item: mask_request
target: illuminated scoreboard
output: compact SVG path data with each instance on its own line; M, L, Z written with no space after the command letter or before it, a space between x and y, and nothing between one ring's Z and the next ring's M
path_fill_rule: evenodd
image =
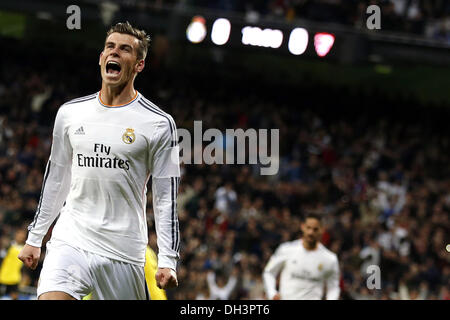
M240 22L234 23L225 18L210 19L208 20L202 16L196 15L186 24L186 39L194 44L211 44L216 46L245 47L257 47L275 50L286 50L291 54L297 56L303 55L309 49L317 56L323 58L330 54L333 50L336 38L335 34L323 31L315 31L310 28L294 27L292 29L268 27L259 26L255 24L248 24Z

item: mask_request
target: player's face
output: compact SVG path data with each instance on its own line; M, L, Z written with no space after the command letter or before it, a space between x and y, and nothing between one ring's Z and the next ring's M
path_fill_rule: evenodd
M303 239L309 243L309 244L314 245L319 241L322 234L322 229L320 221L316 219L312 218L308 218L301 226L303 234Z
M134 79L135 75L143 69L144 65L144 60L137 60L137 51L139 43L139 40L131 35L118 33L111 33L106 40L104 49L101 54L99 63L103 82L111 86L122 86Z

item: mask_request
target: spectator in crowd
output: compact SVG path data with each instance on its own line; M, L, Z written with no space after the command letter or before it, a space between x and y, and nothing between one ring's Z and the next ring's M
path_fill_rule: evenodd
M233 291L236 287L238 272L236 267L231 274L227 280L226 275L223 270L213 271L209 271L207 274L207 280L209 291L209 300L229 300Z

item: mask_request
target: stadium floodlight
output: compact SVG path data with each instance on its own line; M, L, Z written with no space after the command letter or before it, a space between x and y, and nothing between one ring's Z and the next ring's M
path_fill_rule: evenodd
M328 54L332 47L335 41L335 38L333 34L327 33L317 33L314 37L314 44L316 52L317 53L319 57L324 57Z
M303 28L296 28L291 31L291 33L289 38L288 47L289 51L294 55L299 55L303 54L306 50L308 44L309 38L307 30Z
M262 30L262 29L258 27L253 27L247 26L242 29L242 43L245 45L257 46L274 48L275 49L280 47L283 41L283 34L280 30L274 29L266 29Z
M223 45L227 43L230 37L231 25L230 21L224 18L218 18L214 23L212 28L211 37L212 42L217 45Z
M187 38L190 42L194 43L198 43L202 42L205 38L207 33L205 22L205 19L201 16L194 16L190 24L188 26L186 32Z
M256 27L251 27L247 26L242 29L242 37L241 42L245 45L257 45L256 43L260 42L258 38L260 33L262 31L260 28Z

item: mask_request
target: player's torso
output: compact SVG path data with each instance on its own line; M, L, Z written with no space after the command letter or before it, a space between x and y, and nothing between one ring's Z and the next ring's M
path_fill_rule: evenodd
M67 127L67 134L73 151L72 162L72 174L95 178L107 177L113 179L124 174L136 173L140 174L145 173L148 169L146 165L148 159L150 138L153 129L147 118L142 118L141 114L133 110L137 106L132 106L127 109L123 108L114 109L110 108L101 109L97 104L93 103L79 106L79 111L72 110L71 119Z
M282 295L283 295L288 299L320 299L323 292L323 284L330 271L330 260L327 254L321 250L309 251L299 247L291 248L281 274L280 289Z
M88 251L101 254L116 259L140 263L144 261L147 230L146 223L146 185L150 176L149 160L153 146L152 138L161 117L138 104L140 97L140 93L135 101L122 107L108 107L101 104L97 96L93 99L86 100L81 103L69 103L64 106L64 131L72 152L71 184L69 194L57 225L54 230L54 236L69 243L78 245Z
M72 149L72 179L69 203L72 209L81 212L89 210L89 206L95 205L98 212L107 212L109 203L113 203L117 212L142 212L145 189L149 174L148 161L151 145L151 137L155 129L150 113L141 107L135 102L123 107L104 107L96 98L82 103L77 103L68 106L65 131Z
M327 273L328 261L327 257L319 252L306 252L302 250L298 250L296 255L293 254L287 262L286 262L284 270L288 275L291 279L297 279L314 282L322 281Z

